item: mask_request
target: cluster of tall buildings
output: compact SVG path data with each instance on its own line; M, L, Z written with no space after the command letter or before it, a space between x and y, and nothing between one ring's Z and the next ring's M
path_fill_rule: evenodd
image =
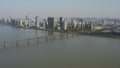
M38 16L34 17L36 18L31 19L25 18L27 19L11 19L13 18L5 19L1 19L0 22L6 24L15 26L21 28L30 28L43 29L56 29L67 30L67 24L66 19L62 17L58 18L53 17L49 17L46 19L42 19Z
M116 27L116 25L119 27L120 27L120 25L118 26L118 22L120 22L119 20L114 20L116 21L109 19L111 20L105 19L100 20L102 19L86 19L76 18L78 19L74 18L67 18L61 17L57 18L53 17L49 17L46 19L42 19L38 16L34 17L36 18L31 18L31 19L27 17L24 19L12 19L11 17L6 19L0 19L0 23L2 23L15 26L21 28L28 28L43 29L51 29L64 30L68 30L70 27L70 29L83 30L98 30L103 29ZM108 22L110 23L107 23Z
M62 17L61 17L58 19L54 17L48 17L47 22L48 20L48 28L53 29L58 29L59 31L59 29L63 30L67 30L67 25L68 27L67 23L69 23L65 21L67 20L65 19Z

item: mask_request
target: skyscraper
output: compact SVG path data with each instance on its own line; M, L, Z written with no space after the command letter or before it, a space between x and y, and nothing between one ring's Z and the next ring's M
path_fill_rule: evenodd
M62 30L64 19L63 17L60 17L60 26Z
M67 22L68 21L64 20L63 25L63 29L66 30L67 30Z
M35 18L35 23L36 29L39 28L40 28L40 19L37 15Z
M62 30L67 30L67 24L66 20L62 17L60 17L60 26Z
M55 29L56 28L57 20L56 18L52 17L48 17L48 28Z

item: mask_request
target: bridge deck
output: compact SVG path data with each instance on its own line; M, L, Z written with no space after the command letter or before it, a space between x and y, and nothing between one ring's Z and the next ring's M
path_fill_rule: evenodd
M27 43L28 44L29 44L31 40L37 40L39 43L39 39L43 39L47 40L50 39L54 39L54 40L59 37L60 38L64 38L60 36L69 37L71 36L69 35L74 36L76 35L72 34L68 34L70 35L66 34L65 35L63 34L61 35L57 35L45 36L39 37L35 37L24 39L20 39L7 41L1 41L0 43L5 49L7 44L8 46L8 43L16 43L16 46L20 45L19 44L19 42L26 41Z

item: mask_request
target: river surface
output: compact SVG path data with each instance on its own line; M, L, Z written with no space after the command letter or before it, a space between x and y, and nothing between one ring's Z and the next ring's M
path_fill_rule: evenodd
M81 35L81 36L54 40L42 41L39 43L32 42L30 45L26 45L25 43L20 43L23 45L20 47L15 47L11 45L9 45L13 47L2 48L2 45L0 45L0 68L120 68L120 41L119 39L109 38L102 37L88 36ZM28 29L19 29L8 26L0 25L0 41L7 40L13 40L26 38L40 36L52 35L54 34L56 35L61 33L53 32L49 32L38 30L39 31Z

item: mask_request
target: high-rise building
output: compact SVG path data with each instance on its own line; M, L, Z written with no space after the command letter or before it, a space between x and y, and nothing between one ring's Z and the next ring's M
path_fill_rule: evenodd
M47 23L46 19L41 19L40 24L40 29L45 29L46 27L46 21Z
M48 17L47 22L48 20L48 28L52 28L52 22L51 17Z
M37 15L35 18L35 24L36 28L40 28L40 19Z
M64 20L63 25L63 29L66 30L67 30L67 22L68 21Z
M9 24L13 23L11 22L12 18L13 17L10 17L7 19L7 23Z
M62 17L60 17L60 22L63 22L64 20L64 18Z
M63 17L60 17L60 21L59 21L61 29L62 29L63 25L64 19Z
M25 19L17 19L15 23L16 26L22 28L28 28L29 26L29 21ZM14 21L14 20L13 19L13 21Z
M28 20L29 18L28 14L27 16L26 14L25 19Z
M74 19L72 20L73 24L73 28L76 28L77 24L76 20Z
M57 20L56 18L52 17L48 17L48 28L55 29L56 28Z
M60 26L62 30L67 30L67 24L66 20L62 17L60 17Z

